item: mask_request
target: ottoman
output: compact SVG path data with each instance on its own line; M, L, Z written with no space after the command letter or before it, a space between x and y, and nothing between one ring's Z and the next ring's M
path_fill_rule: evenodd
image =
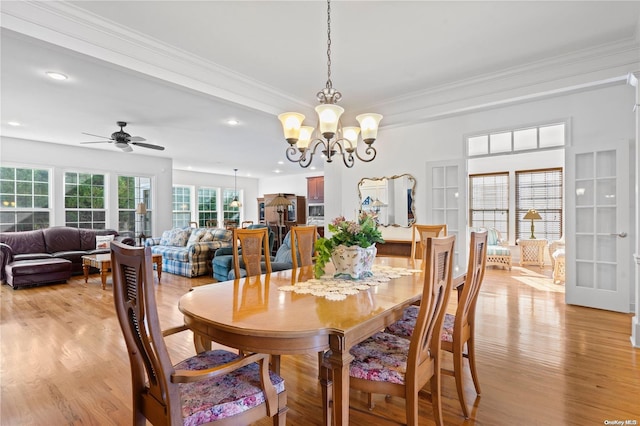
M21 260L12 262L5 266L6 279L6 283L10 285L15 289L17 288L50 283L65 282L71 277L72 269L72 263L70 260L54 258L47 258L43 259Z

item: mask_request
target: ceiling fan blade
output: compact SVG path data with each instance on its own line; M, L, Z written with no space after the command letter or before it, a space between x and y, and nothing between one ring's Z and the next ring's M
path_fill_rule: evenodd
M79 143L81 144L88 144L105 143L112 143L112 140L107 140L103 141L85 141Z
M133 150L131 146L127 145L126 147L119 148L124 152L132 152Z
M131 142L131 144L142 147L158 150L163 150L166 149L162 146L145 143L135 142Z
M111 139L110 137L106 136L97 135L89 133L83 132L81 133L83 134L96 137L104 139Z
M138 136L132 136L131 138L130 136L130 141L133 142L141 142L146 141L146 139L142 137Z

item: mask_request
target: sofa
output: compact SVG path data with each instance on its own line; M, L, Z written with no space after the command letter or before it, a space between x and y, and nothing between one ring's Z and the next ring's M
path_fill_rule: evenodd
M63 226L28 231L10 232L0 233L0 279L5 283L11 285L13 289L43 284L66 282L72 275L82 273L82 256L91 254L110 253L109 245L111 240L117 240L126 244L134 245L134 239L129 237L120 237L117 231L109 229L105 230L82 229Z
M235 274L233 260L233 254L232 247L221 249L216 252L212 262L213 276L217 281L223 281L235 279ZM290 269L292 268L291 256L289 254L289 261L280 261L282 256L278 257L278 253L276 253L276 257L270 256L272 272ZM273 252L272 251L275 239L275 233L269 228L269 253ZM240 260L240 278L246 277L246 271L242 260ZM248 229L255 229L267 227L265 224L255 224L248 226ZM285 248L285 240L279 249L278 252L287 250L288 244ZM266 270L263 267L263 272Z
M162 254L162 271L191 278L199 276L212 274L212 260L217 249L232 247L233 231L217 228L188 228L176 228L163 232L161 237L148 238L145 242L145 246L150 246L152 254Z

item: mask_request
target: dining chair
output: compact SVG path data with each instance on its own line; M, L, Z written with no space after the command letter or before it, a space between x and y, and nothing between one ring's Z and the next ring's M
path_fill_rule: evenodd
M233 228L233 260L235 277L241 277L240 268L240 256L244 265L244 269L248 277L272 272L269 249L269 232L268 228L243 229Z
M435 424L443 425L442 414L441 387L440 381L441 369L440 351L441 343L439 336L442 329L445 311L451 291L452 281L452 261L455 236L426 239L425 261L426 265L424 277L423 295L416 321L415 331L409 339L385 332L379 332L352 347L349 354L354 357L349 367L350 388L371 394L382 394L406 398L406 424L410 426L418 426L418 393L429 381ZM332 387L331 372L327 353L323 367L322 393L325 405L325 425L331 415L331 403L330 398Z
M465 401L463 381L463 359L467 357L472 377L477 395L481 393L475 361L475 314L478 295L482 284L486 267L488 232L482 232L471 232L468 265L465 280L459 294L455 315L446 313L441 337L442 343L442 349L453 354L453 370L443 369L443 373L454 376L459 400L465 418L469 418L469 411ZM404 319L388 326L385 331L409 339L414 331L418 310L418 306L409 306L404 313ZM466 344L467 352L463 352Z
M255 223L251 220L246 220L241 223L241 228L243 228L244 229L249 227L249 226L254 224Z
M273 425L285 425L287 408L286 401L287 397L283 379L268 369L269 355L256 353L240 355L224 350L204 351L173 366L163 337L189 329L184 325L161 331L155 297L151 247L130 247L114 241L111 245L111 255L115 308L124 337L130 361L132 386L133 425L144 426L147 420L154 425L176 426L185 424L196 425L213 423L220 425L250 424L268 416L273 418Z
M422 259L423 255L424 247L423 241L430 237L442 237L447 235L447 228L446 224L430 225L413 224L412 229L411 259Z
M309 266L314 264L315 244L317 236L317 226L292 226L290 231L292 252L292 258L293 270L301 266Z

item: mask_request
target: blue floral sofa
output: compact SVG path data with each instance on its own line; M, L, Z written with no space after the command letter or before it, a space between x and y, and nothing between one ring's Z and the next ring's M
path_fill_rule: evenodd
M229 230L217 228L175 228L164 232L160 238L150 238L146 240L145 245L150 246L153 254L162 254L162 271L187 277L195 277L205 275L212 276L212 260L217 249L231 247L233 232Z

